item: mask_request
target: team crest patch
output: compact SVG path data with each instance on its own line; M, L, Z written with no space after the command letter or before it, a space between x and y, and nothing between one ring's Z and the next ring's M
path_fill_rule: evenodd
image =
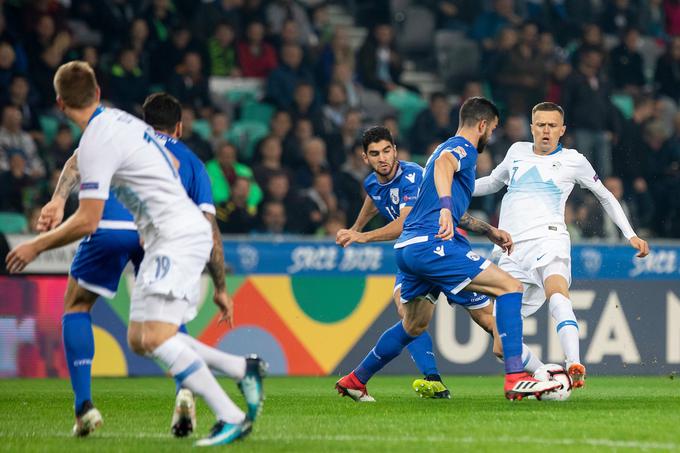
M552 168L555 170L559 170L561 167L561 163L559 162L555 162L552 164Z
M393 204L398 204L399 202L399 189L397 188L394 188L390 189L390 197Z
M459 155L460 159L464 158L467 156L467 152L465 150L462 146L459 146L455 148L451 151Z
M80 190L97 190L99 187L99 183L97 182L84 182L80 184Z
M466 255L468 258L474 261L476 261L480 260L480 256L472 251L468 251Z

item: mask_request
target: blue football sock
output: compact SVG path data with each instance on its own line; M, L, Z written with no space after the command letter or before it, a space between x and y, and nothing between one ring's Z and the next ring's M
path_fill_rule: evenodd
M75 411L77 415L85 401L92 400L91 393L91 370L92 360L94 356L94 341L91 317L89 313L81 312L64 314L62 324L62 334L66 358L68 365L71 383L75 396Z
M401 352L414 338L407 334L404 328L401 320L384 332L374 347L354 371L357 378L364 384L377 372L393 359L398 356Z
M173 377L174 380L176 385L176 396L182 388L181 380L177 379L177 377ZM183 333L188 335L188 332L185 324L181 324L178 329L178 333Z
M522 352L522 334L523 324L521 316L521 309L522 293L517 292L501 295L496 300L496 318L499 335L503 345L505 369L506 373L515 373L523 371Z
M415 338L412 342L408 344L407 348L418 368L424 376L435 375L439 374L436 363L431 336L426 330L419 336Z

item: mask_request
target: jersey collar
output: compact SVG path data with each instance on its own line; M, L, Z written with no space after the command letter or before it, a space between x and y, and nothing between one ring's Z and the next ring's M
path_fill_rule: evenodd
M562 151L563 147L561 143L558 143L558 144L555 150L548 154L547 154L548 156L556 154Z
M104 111L105 107L100 104L101 105L98 105L88 121L87 125L88 124L89 125L92 120Z

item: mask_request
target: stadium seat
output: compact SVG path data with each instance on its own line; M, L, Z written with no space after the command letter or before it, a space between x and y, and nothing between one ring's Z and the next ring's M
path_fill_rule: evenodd
M240 120L232 124L231 130L229 132L229 141L235 144L239 150L239 160L245 161L249 161L253 154L255 146L258 142L268 134L269 130L267 126L259 122L255 121Z
M407 5L399 17L403 17L402 21L398 23L396 33L396 38L400 51L409 54L430 52L432 48L435 29L435 18L432 12L425 7L415 4Z
M479 69L480 55L479 48L475 42L466 38L462 32L448 31L438 31L435 36L435 51L440 75L449 86L459 88L465 80L472 78L477 74Z
M625 94L621 93L619 94L613 94L611 97L611 101L613 105L617 107L626 120L632 118L634 109L634 102L632 96Z
M45 141L48 146L52 144L56 135L59 125L59 121L55 118L51 116L45 115L39 115L39 123L42 131L45 137Z
M253 121L258 122L266 126L268 126L275 110L274 106L270 105L270 104L253 101L247 101L242 106L240 119L243 121Z
M24 233L28 231L28 222L26 218L23 214L12 212L0 212L0 232L7 234L13 234Z
M192 131L198 135L205 140L209 139L212 133L212 130L210 124L207 120L197 119L192 124Z
M387 103L394 107L399 113L399 129L405 132L410 129L417 116L423 109L427 107L427 102L422 97L417 94L407 90L394 90L386 95L386 99Z

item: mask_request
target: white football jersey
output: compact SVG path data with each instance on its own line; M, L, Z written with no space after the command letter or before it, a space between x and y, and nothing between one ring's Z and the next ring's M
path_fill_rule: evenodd
M608 191L603 185L592 166L584 156L575 150L562 148L561 144L552 154L542 156L533 153L533 142L517 142L510 147L504 160L494 169L489 177L477 179L474 195L479 196L498 191L504 185L509 186L503 198L500 213L499 228L509 232L515 242L554 235L568 235L564 219L565 205L575 183L590 190L599 197L608 195Z
M210 234L210 226L199 209L187 195L173 162L173 157L166 148L157 141L154 131L149 125L127 113L117 109L99 107L88 124L80 141L78 152L78 164L81 180L79 199L108 199L110 188L122 204L131 212L143 240L147 246L156 238L167 240L191 234Z

